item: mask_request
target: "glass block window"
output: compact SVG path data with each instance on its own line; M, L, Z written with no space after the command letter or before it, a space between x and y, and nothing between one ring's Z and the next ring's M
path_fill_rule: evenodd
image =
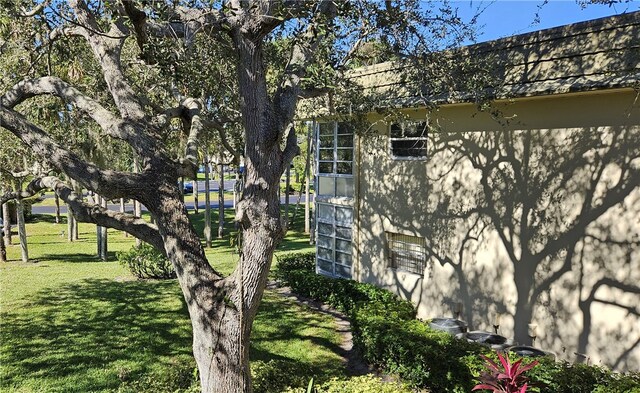
M317 132L317 165L318 187L318 196L331 197L352 197L354 192L353 177L354 143L354 131L352 127L345 123L329 122L331 123L320 123Z
M392 157L398 159L427 159L427 137L428 127L426 122L404 122L402 123L393 123L390 127L390 149Z
M353 209L348 206L337 205L326 203L317 203L317 272L334 277L351 278L352 256L352 243Z
M391 268L421 275L423 276L426 265L427 259L426 242L424 238L408 235L386 232L387 244L387 249L388 263Z

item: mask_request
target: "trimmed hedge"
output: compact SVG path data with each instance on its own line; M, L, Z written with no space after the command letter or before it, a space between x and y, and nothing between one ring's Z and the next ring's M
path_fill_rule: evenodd
M326 303L348 315L351 321L354 344L367 362L381 368L386 372L396 374L414 386L428 387L434 391L469 392L475 383L473 376L467 363L475 364L478 369L483 363L477 355L488 351L483 346L456 339L447 333L432 330L422 322L415 319L416 311L412 303L402 300L395 294L372 285L343 279L334 279L315 274L315 255L311 253L297 253L277 257L276 278L290 287L294 293Z
M396 374L411 385L440 392L469 392L477 382L477 377L484 368L484 363L479 355L484 354L495 358L495 354L486 347L457 339L446 333L433 330L427 324L415 319L415 309L411 303L400 299L394 294L369 284L358 283L352 280L334 279L315 274L315 253L293 253L279 256L275 274L277 279L288 286L297 294L326 303L347 314L351 321L354 343L366 361L389 373ZM529 390L545 393L613 392L618 393L627 392L640 393L640 373L618 374L601 367L579 364L573 365L544 358L527 374L535 387Z

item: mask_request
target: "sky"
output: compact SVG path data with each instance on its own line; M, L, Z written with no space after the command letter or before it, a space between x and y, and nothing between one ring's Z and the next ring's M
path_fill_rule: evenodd
M463 1L453 1L463 19L469 19L479 7L484 10L479 19L479 33L477 39L478 43L512 35L523 33L609 16L625 12L640 11L640 0L635 0L624 3L616 4L610 7L606 5L589 5L583 8L575 0L550 0L542 6L543 0L536 1L528 0L485 0L481 1L475 0L467 0ZM536 14L539 10L540 22L535 24Z

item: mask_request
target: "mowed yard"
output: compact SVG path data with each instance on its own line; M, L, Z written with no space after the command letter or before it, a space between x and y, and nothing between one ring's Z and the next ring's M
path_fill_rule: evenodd
M138 281L117 262L115 253L131 248L135 240L117 231L109 230L109 262L101 262L96 258L95 225L80 224L80 240L70 244L61 234L67 224L54 224L52 216L41 215L28 224L30 263L21 263L19 245L8 247L9 262L0 267L0 391L7 392L172 392L197 391L195 364L191 354L191 326L177 281ZM340 338L332 318L312 311L272 292L267 291L253 330L251 356L257 391L278 391L278 385L285 382L281 376L294 373L299 385L313 377L320 380L343 375L343 366L339 351ZM207 252L210 261L218 270L227 273L231 272L239 256L234 253L228 235ZM294 228L280 247L279 252L309 248L308 239ZM202 214L192 216L196 226L202 234Z

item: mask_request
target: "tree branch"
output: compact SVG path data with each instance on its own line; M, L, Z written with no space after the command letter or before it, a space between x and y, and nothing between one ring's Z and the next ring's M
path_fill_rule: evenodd
M300 149L297 142L297 138L294 125L291 123L288 128L288 132L285 147L283 151L281 172L284 172L288 167L293 159L295 157L300 154Z
M124 231L148 243L153 246L164 254L165 253L164 242L156 226L132 215L108 210L99 206L86 203L74 193L73 189L57 178L52 176L45 176L47 177L37 178L30 182L25 191L17 192L8 192L0 196L0 205L12 199L22 199L31 197L45 189L51 189L69 206L77 220L81 222L93 223L102 226Z
M207 10L183 7L177 6L167 22L163 23L149 19L146 12L138 8L133 0L121 0L126 15L131 21L134 27L137 42L140 49L144 53L144 47L148 43L149 35L157 37L176 38L184 38L189 44L197 32L202 31L209 35L214 34L222 30L227 22L226 17L222 11L218 10Z
M185 176L191 178L195 178L198 162L198 137L204 128L202 120L200 116L200 112L202 104L198 101L192 98L187 98L180 104L184 108L183 117L185 126L188 130L188 135L185 150L184 158L180 160L178 171L179 176Z
M141 122L145 116L144 111L134 91L127 82L120 63L120 53L125 40L129 33L123 24L112 24L112 30L109 35L105 35L100 29L96 20L84 0L70 0L69 4L74 10L81 27L85 29L85 37L93 50L94 56L100 65L103 76L116 105L122 117ZM120 33L114 37L115 32Z
M233 156L236 163L240 162L241 153L230 144L228 139L226 130L220 122L216 120L208 119L204 120L206 126L217 130L222 144L225 149Z
M0 97L0 105L12 108L30 98L35 96L49 94L59 97L68 104L72 104L93 119L103 130L109 136L126 141L142 156L147 156L149 152L157 150L157 144L155 140L149 137L130 122L124 121L110 112L97 102L79 91L59 78L50 76L21 81Z
M308 28L299 40L294 43L283 79L274 95L274 106L279 114L277 129L284 133L286 127L292 120L295 113L296 105L300 92L300 84L309 64L314 58L318 48L325 36L318 33L316 25L323 20L333 20L337 13L336 4L332 1L321 1L315 15Z
M144 175L110 170L104 170L83 160L74 153L62 147L41 129L28 121L18 113L10 109L0 105L0 124L32 149L34 153L50 163L54 167L81 183L84 187L97 193L108 199L114 199L125 197L137 196L140 184L144 181Z
M35 16L42 12L45 8L49 6L51 0L46 0L36 6L30 10L24 9L26 8L21 8L21 13L18 15L21 17L27 18Z

